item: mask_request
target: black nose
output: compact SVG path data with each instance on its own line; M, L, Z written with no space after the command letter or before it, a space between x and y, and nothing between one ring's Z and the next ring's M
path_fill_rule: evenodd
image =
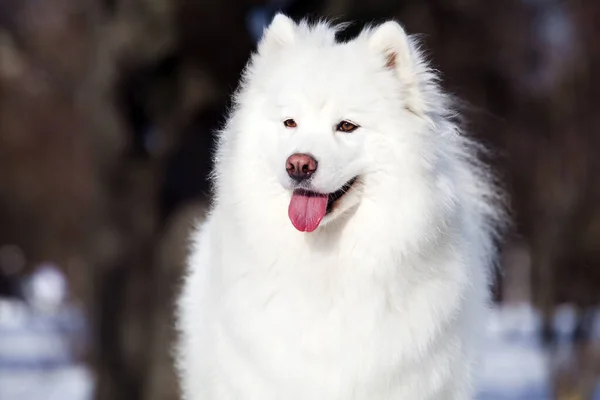
M300 182L307 179L316 171L318 166L318 162L311 156L307 154L292 154L287 160L286 165L286 169L290 177L296 181Z

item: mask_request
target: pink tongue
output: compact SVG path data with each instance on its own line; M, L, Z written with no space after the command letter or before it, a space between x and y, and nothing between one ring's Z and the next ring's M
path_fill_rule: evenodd
M288 214L292 223L297 230L304 232L313 232L319 225L326 213L328 199L328 195L313 194L315 193L308 194L300 192L294 192L288 208Z

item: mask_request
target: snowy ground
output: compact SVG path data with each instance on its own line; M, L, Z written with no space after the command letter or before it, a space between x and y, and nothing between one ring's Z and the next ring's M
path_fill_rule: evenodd
M93 379L86 369L74 362L72 344L80 343L83 333L83 319L76 309L64 307L41 307L39 302L33 302L33 307L13 301L0 300L0 400L87 400L92 398ZM543 400L550 399L548 391L549 374L547 369L548 361L539 346L534 334L538 321L533 311L528 306L515 306L495 310L488 331L487 347L481 378L479 400ZM566 308L557 319L557 327L567 334L572 322L572 316ZM51 296L52 291L42 285L41 292L46 292L45 304L59 302L60 296ZM600 400L600 390L594 398Z
M72 345L77 342L81 326L81 318L75 310L65 308L56 313L45 313L33 310L21 303L0 300L0 400L90 400L93 387L91 376L85 368L74 362Z

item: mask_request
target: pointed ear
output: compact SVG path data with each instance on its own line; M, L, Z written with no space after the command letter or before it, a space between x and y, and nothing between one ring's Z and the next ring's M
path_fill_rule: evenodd
M418 56L413 52L410 40L402 27L396 21L388 21L377 27L371 33L369 39L369 46L378 53L384 56L385 62L385 67L393 71L400 80L406 89L406 93L407 97L406 101L407 107L410 111L418 115L423 115L425 111L425 105L420 87L417 70L418 61L414 58Z
M261 54L276 50L288 44L292 44L295 40L296 32L296 25L293 20L283 14L277 13L269 25L265 30L258 46L258 52Z

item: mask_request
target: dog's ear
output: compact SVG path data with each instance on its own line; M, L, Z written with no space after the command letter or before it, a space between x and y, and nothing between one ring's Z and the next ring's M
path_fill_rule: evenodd
M370 47L383 57L385 67L393 71L397 76L405 87L407 96L406 103L409 110L418 115L423 115L425 108L425 104L423 100L423 96L420 90L420 83L417 69L419 61L414 51L409 38L400 24L394 21L388 21L373 29L369 38L369 43Z
M292 44L294 42L296 34L296 25L293 20L281 13L275 14L275 16L269 26L265 30L258 46L258 52L261 54L276 50L288 44Z

